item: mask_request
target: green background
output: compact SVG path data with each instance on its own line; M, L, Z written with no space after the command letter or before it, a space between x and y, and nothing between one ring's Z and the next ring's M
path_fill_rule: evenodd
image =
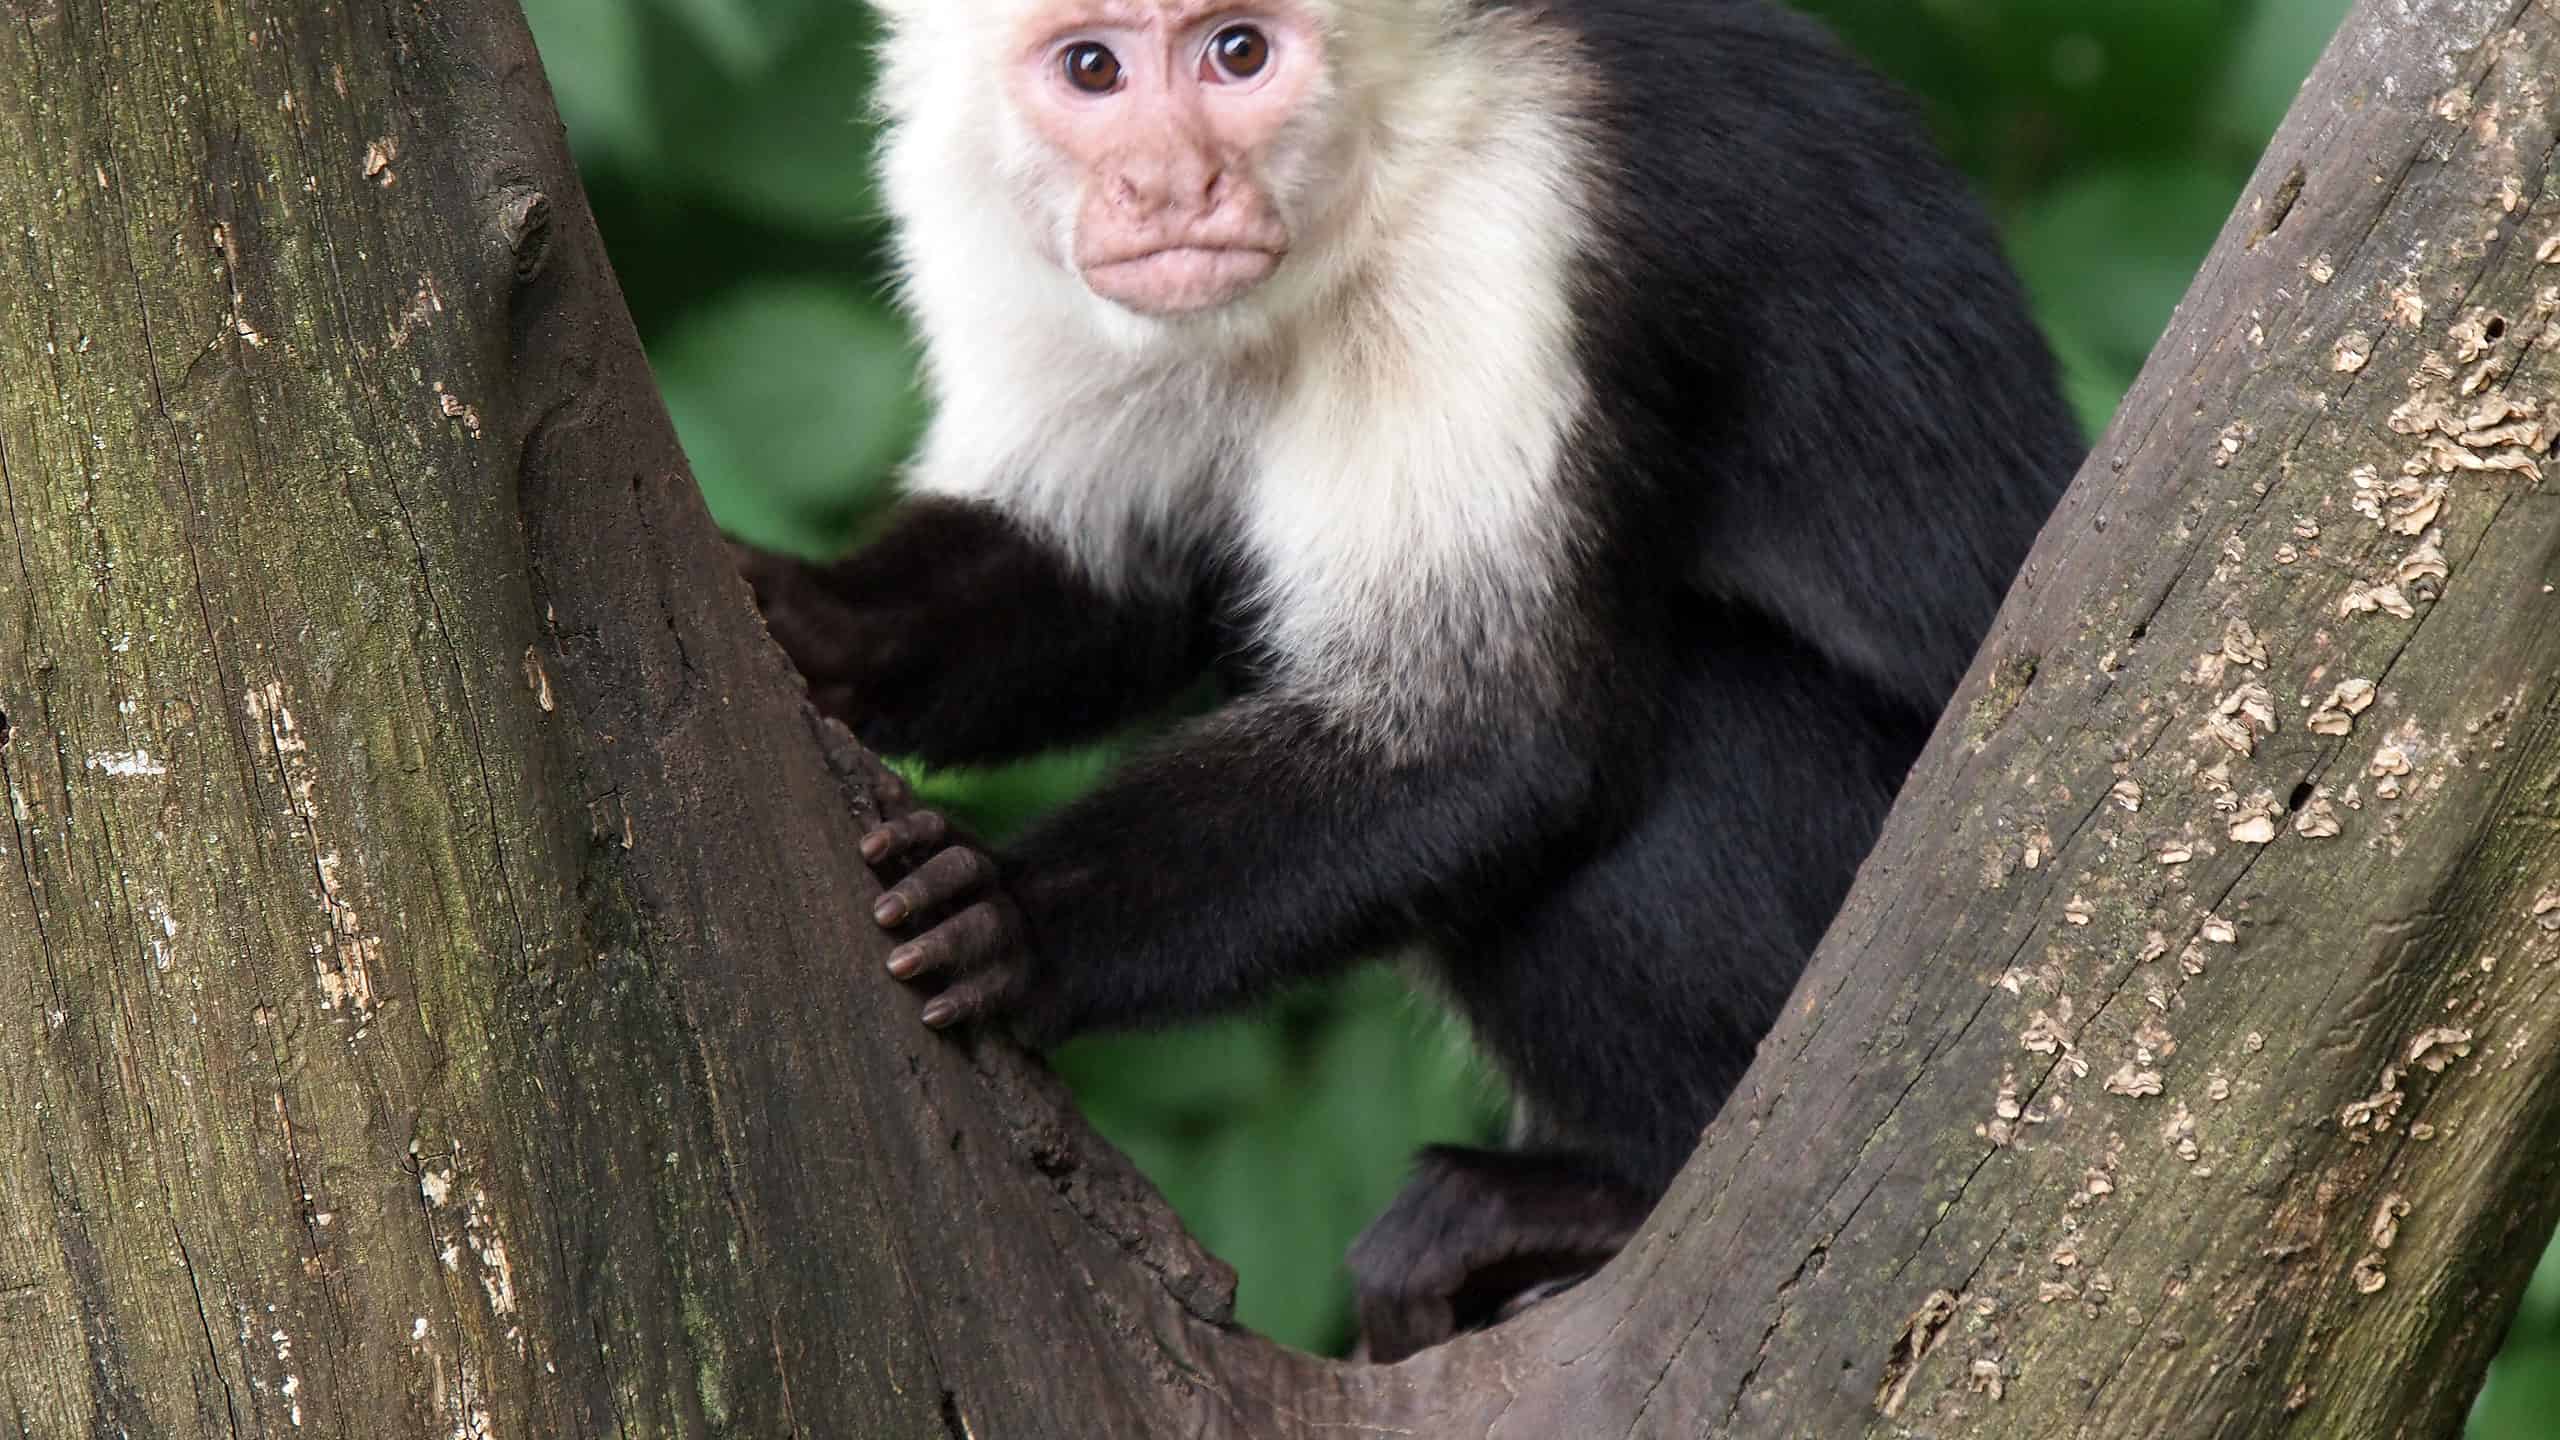
M850 0L527 0L604 233L696 473L725 527L754 542L821 555L858 540L890 497L892 472L921 425L908 333L884 299L884 222L869 178L868 9ZM1875 63L1924 97L1941 140L1970 173L2000 220L2093 436L2136 373L2346 4L2339 0L1804 0ZM1348 1338L1341 1250L1394 1191L1416 1143L1491 1135L1501 1099L1454 1030L1381 969L1240 1019L1168 1034L1076 1044L1056 1058L1099 1125L1151 1173L1204 1239L1241 1271L1243 1319L1291 1343L1331 1350ZM2547 1260L2472 1424L2475 1440L2549 1436L2560 1413L2560 1266ZM1090 781L1105 757L1089 751L999 771L922 777L942 803L999 834Z

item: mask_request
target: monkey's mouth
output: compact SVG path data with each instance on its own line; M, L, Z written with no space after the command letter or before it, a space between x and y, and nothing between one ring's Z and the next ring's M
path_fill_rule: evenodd
M1083 265L1083 281L1096 295L1137 312L1153 315L1176 315L1209 309L1228 303L1268 278L1278 268L1282 252L1258 247L1183 244Z

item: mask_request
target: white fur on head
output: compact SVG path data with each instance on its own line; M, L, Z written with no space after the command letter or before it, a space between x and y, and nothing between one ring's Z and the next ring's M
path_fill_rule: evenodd
M1154 318L1116 309L1085 291L1046 223L1063 177L988 76L1030 0L886 0L884 190L899 222L903 296L923 332L935 418L909 483L915 490L994 503L1058 542L1107 585L1169 581L1162 558L1205 540L1236 546L1255 580L1283 683L1324 701L1370 738L1399 753L1423 746L1498 685L1511 705L1550 685L1565 585L1584 518L1566 461L1589 396L1574 350L1574 266L1592 245L1593 158L1580 118L1588 81L1568 36L1518 10L1475 11L1461 0L1300 0L1326 27L1330 74L1263 163L1297 238L1276 276L1239 302L1205 315Z

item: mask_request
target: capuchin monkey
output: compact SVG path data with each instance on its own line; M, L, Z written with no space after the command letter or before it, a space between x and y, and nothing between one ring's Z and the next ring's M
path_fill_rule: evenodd
M1378 955L1413 954L1509 1081L1518 1113L1507 1149L1436 1148L1349 1254L1370 1356L1392 1361L1596 1267L1628 1239L1697 1144L1793 985L2084 447L1993 232L1908 105L1813 24L1767 0L888 0L880 96L903 301L920 331L933 418L892 523L853 557L825 566L750 555L759 603L820 704L876 749L943 765L996 761L1109 733L1216 675L1223 703L1130 754L1095 790L998 850L926 812L892 820L861 841L887 888L875 911L927 1025L997 1024L1037 1048L1086 1032L1208 1017Z

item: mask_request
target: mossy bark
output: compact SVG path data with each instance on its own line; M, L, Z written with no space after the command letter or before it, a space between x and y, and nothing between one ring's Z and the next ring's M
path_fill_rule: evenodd
M669 433L593 231L519 14L490 0L150 5L11 0L0 14L0 783L0 1414L30 1435L218 1433L463 1436L944 1432L947 1405L935 1355L1042 1334L1061 1368L1083 1349L1039 1317L1111 1323L1060 1295L1052 1265L1119 1263L1119 1240L1016 1177L964 1055L916 1031L908 1008L846 982L875 941L850 878L867 761L824 744L731 574ZM1041 1261L1010 1282L976 1271L1029 1239ZM957 1246L939 1233L981 1214L1011 1233Z
M2553 1217L2560 995L2560 514L2538 490L2560 409L2559 12L2516 0L2369 0L2332 47L2140 385L2055 520L1784 1023L1646 1234L1603 1276L1511 1325L1382 1369L1288 1354L1225 1326L1228 1279L1019 1056L925 1034L878 962L852 842L885 778L807 708L750 613L675 451L576 186L521 18L501 0L185 5L0 0L0 785L0 1402L22 1433L450 1435L2085 1435L2440 1435L2456 1422Z

